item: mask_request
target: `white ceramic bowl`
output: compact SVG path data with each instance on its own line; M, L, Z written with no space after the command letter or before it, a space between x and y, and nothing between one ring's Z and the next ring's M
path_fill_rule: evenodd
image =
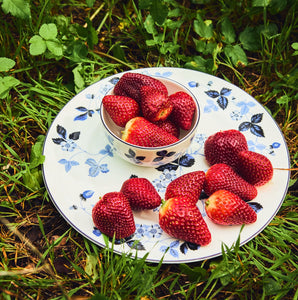
M198 102L195 96L186 88L175 81L160 77L153 77L164 83L168 90L169 95L179 91L183 91L191 95L194 100L196 107L191 128L187 131L180 129L179 141L170 145L159 147L143 147L131 144L126 142L121 139L121 132L125 129L116 125L112 120L104 108L101 102L100 112L102 122L106 131L105 134L109 143L117 154L123 159L133 164L148 167L157 167L171 162L182 156L190 145L196 132L200 117L200 111ZM107 94L113 94L113 90L112 90Z

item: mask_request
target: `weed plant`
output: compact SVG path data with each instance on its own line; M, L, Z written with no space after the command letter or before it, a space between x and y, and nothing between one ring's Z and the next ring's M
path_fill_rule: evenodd
M298 82L297 59L297 0L261 0L237 1L191 0L187 1L157 0L102 0L0 0L0 179L0 299L298 299L297 284L297 144ZM152 66L184 67L209 73L225 79L244 89L266 107L281 128L289 148L291 163L291 177L289 189L280 211L263 232L241 248L238 243L231 249L223 248L222 256L208 261L176 265L153 264L137 259L113 253L113 249L98 247L81 236L66 223L50 201L42 180L41 167L43 162L42 147L48 128L59 111L79 91L96 81L121 71Z

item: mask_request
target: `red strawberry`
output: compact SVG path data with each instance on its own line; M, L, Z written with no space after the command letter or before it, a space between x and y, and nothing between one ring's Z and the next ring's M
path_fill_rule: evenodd
M124 127L129 120L140 115L140 111L139 104L133 99L129 97L113 95L107 95L102 98L102 103L107 112L116 125L123 127Z
M189 242L204 246L211 242L211 234L198 208L195 204L190 203L189 199L185 197L181 196L177 196L169 199L163 203L160 209L159 214L159 222L160 226L166 233L175 238L183 240Z
M188 173L178 177L169 183L166 190L165 197L166 200L176 196L184 196L188 198L190 202L196 204L199 199L204 184L205 178L205 173L202 171L196 171Z
M218 224L225 225L234 225L247 224L254 223L257 219L257 215L255 211L251 208L249 204L242 200L241 198L229 191L223 190L219 190L214 193L206 200L205 205L205 209L208 216L213 222Z
M234 193L244 200L247 201L254 199L257 195L257 189L252 185L246 181L241 177L229 166L225 164L215 164L208 169L206 173L206 178L204 188L205 193L209 196L215 192L215 191L224 189Z
M163 121L154 122L157 126L165 130L176 137L179 138L180 132L179 126L178 128L171 120L167 119Z
M157 207L161 204L161 198L153 185L148 179L144 178L132 177L123 183L120 191L126 196L129 202L132 209L134 210L149 209L153 209Z
M179 91L169 96L169 98L173 105L173 110L170 117L173 122L178 125L181 129L185 130L189 130L191 127L196 107L195 103L192 97L188 94L182 91Z
M92 215L93 221L96 227L104 234L111 238L115 235L115 239L120 239L125 238L131 235L135 232L136 228L132 211L127 198L122 193L118 192L111 192L105 194L95 205L92 210Z
M152 122L161 121L166 119L170 114L173 108L173 106L169 99L165 94L150 86L143 86L141 89L141 109L144 117L148 120Z
M127 142L136 145L146 147L158 147L168 145L179 141L177 138L149 121L142 117L137 117L130 120L126 125L124 130L122 134L122 139Z
M212 165L219 163L224 163L229 165L233 168L235 168L237 163L237 153L243 150L248 150L247 142L245 136L238 130L231 129L224 131L220 131L208 137L208 138L205 142L204 147L204 151L205 157L208 163Z
M237 172L247 181L251 184L256 185L254 186L259 186L263 185L272 179L273 175L273 167L270 160L265 156L259 153L251 151L242 151L238 153L237 164Z
M144 86L150 86L163 93L164 93L167 97L168 93L166 86L159 80L149 76L143 74L137 73L128 72L124 74L123 75L117 83L114 88L114 94L119 95L131 97L140 103L141 101L141 87Z

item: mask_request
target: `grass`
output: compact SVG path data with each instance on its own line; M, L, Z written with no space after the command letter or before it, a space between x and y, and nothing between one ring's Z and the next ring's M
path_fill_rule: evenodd
M67 2L58 0L18 1L0 0L0 45L0 58L7 58L1 60L0 69L0 208L1 214L0 233L0 299L266 299L298 299L297 284L297 129L297 45L297 27L296 2L290 0L260 1L214 1L210 0L192 1L123 1L71 0ZM173 265L154 264L113 253L112 249L98 247L81 236L64 221L51 202L42 181L41 170L43 159L41 155L43 140L52 121L65 104L79 91L94 82L121 71L152 66L184 67L210 73L223 78L239 86L252 95L268 109L282 130L289 148L292 169L290 187L280 211L264 231L244 246L226 250L221 257L206 261L187 264ZM46 34L40 28L45 24L55 24L47 27ZM34 35L41 43L34 43Z

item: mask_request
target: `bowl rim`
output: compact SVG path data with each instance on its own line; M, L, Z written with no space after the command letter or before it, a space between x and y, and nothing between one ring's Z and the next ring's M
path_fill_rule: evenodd
M195 103L197 110L197 117L195 122L191 130L182 138L178 141L174 143L168 145L156 147L146 147L133 144L127 142L123 140L115 134L114 133L108 126L105 121L103 115L103 103L101 100L100 107L100 116L102 123L109 133L117 140L122 143L127 145L128 146L137 148L143 150L152 150L154 151L162 149L167 149L171 147L175 146L181 143L190 137L193 133L197 129L201 115L200 111L200 107L199 103L197 99L191 91L186 87L175 80L168 78L156 75L157 76L147 75L154 78L160 78L166 81L166 80L171 81L176 84L182 86L192 97ZM128 71L126 72L122 72L120 77L118 78L123 77L124 73L130 72ZM114 87L108 91L105 95L107 95L110 91L114 89Z

